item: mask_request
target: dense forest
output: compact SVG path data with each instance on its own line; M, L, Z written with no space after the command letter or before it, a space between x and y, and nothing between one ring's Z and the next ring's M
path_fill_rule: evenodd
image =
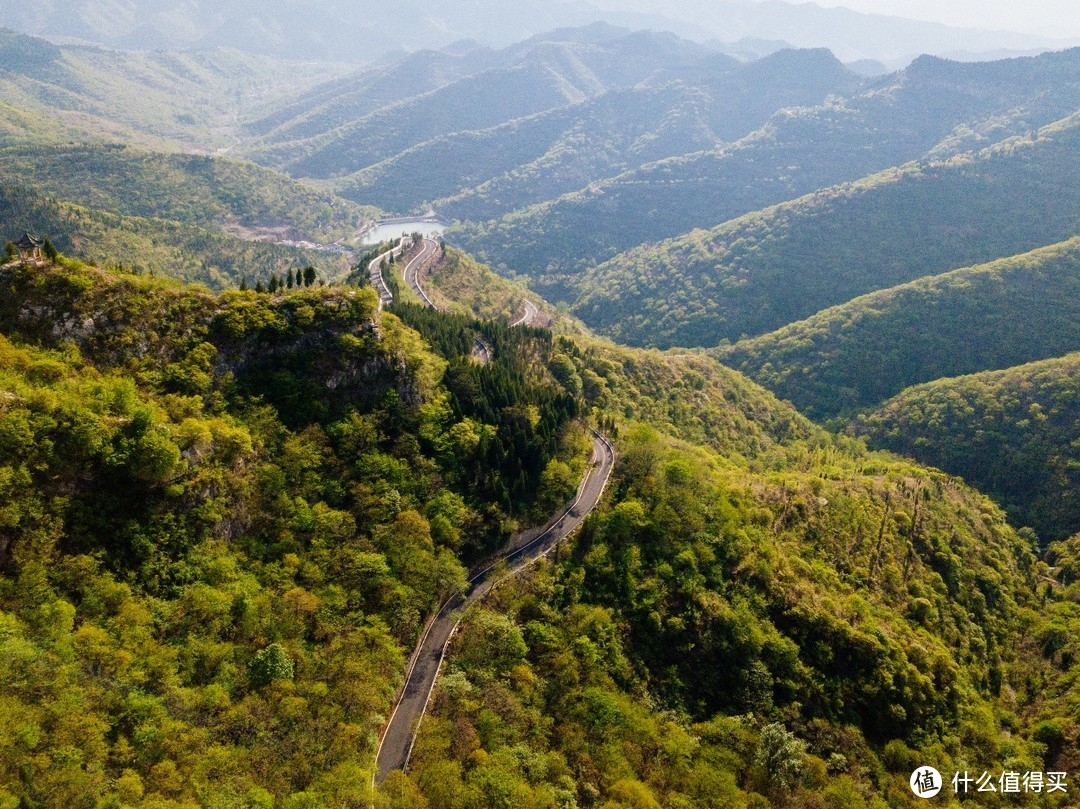
M574 405L543 366L552 346L537 332L521 332L498 342L506 372L468 379L449 340L436 340L444 358L393 315L378 316L371 291L303 289L279 296L238 291L218 296L160 281L66 264L52 269L8 265L2 272L0 450L4 500L0 553L5 737L0 774L4 800L67 807L192 799L200 795L255 807L310 788L313 795L366 794L375 739L409 648L432 606L464 582L465 562L486 555L531 505L547 466L580 468L580 457L556 458L562 447L577 447L569 421ZM513 444L516 429L526 430L532 451L518 455ZM561 481L547 472L548 497L565 497Z
M912 385L940 378L1006 367L1057 356L1080 349L1080 238L1014 257L926 278L856 298L770 333L709 352L756 380L812 418L840 420L856 411L874 406Z
M1019 366L1005 370L937 380L908 389L854 421L853 430L866 436L872 444L894 450L957 475L998 499L1017 525L1032 526L1043 541L1062 540L1080 531L1080 390L1080 355L1074 353L1063 357Z
M1058 645L1033 609L1060 593L1036 586L1043 565L994 504L952 479L829 436L748 380L704 357L641 352L402 304L380 314L372 290L345 287L215 293L64 261L54 268L9 265L2 270L0 447L5 491L0 617L4 620L5 798L48 806L158 805L218 799L240 805L357 806L367 801L374 745L411 645L439 599L463 584L467 563L488 554L519 520L554 508L573 488L583 466L583 442L569 419L581 408L617 429L620 460L609 502L553 564L500 591L461 631L407 777L392 775L378 797L387 806L620 805L898 805L914 761L1007 760L1031 768L1068 766L1072 713L1042 702L1039 683L1058 686ZM495 350L488 365L468 359L477 334Z
M581 280L574 310L586 323L625 342L659 345L711 345L773 330L864 293L1000 257L1014 255L1069 238L1080 228L1076 153L1080 139L1080 118L1074 116L1025 137L1014 138L976 153L911 164L742 217L714 228L629 252L601 266Z
M61 251L95 264L121 266L130 270L203 283L214 289L236 287L246 278L268 281L270 277L310 265L317 267L324 278L334 277L347 269L347 263L341 254L239 238L217 229L207 229L173 220L129 216L88 208L48 196L26 186L0 183L0 225L15 239L22 230L50 236Z

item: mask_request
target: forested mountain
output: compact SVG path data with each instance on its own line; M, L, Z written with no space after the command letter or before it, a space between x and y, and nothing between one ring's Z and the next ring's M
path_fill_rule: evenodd
M719 60L736 61L699 45L665 34L596 24L579 28L555 30L497 50L466 41L445 50L421 50L366 67L310 89L284 105L247 125L253 133L274 143L315 136L350 123L383 106L428 93L479 73L518 66L548 56L548 64L558 68L549 58L559 52L582 63L575 69L592 74L591 83L626 87L648 78L657 70L694 62L709 56Z
M316 267L323 278L333 278L348 268L347 258L340 254L238 238L217 229L213 230L172 220L125 216L81 206L40 194L24 185L0 184L0 226L14 240L24 230L43 236L50 236L57 248L66 253L103 266L120 264L130 270L203 283L215 289L235 287L244 279L268 281L272 275L281 275L310 265Z
M574 310L589 326L627 342L660 345L710 345L772 330L869 291L1052 244L1080 232L1080 160L1080 117L1076 116L979 151L944 159L924 160L829 189L669 241L632 250L591 271L578 281Z
M288 95L332 76L339 69L325 65L285 63L224 48L197 52L123 52L71 46L61 47L0 28L0 98L20 115L17 119L7 114L0 133L5 143L28 138L49 142L65 142L70 139L121 140L158 148L215 149L235 146L237 118L253 116L269 98Z
M1038 57L968 65L927 57L857 93L816 106L778 111L761 129L715 150L660 161L487 222L466 223L453 231L453 238L485 259L542 280L547 294L558 299L572 297L565 285L591 267L635 245L684 234L696 227L709 228L746 213L929 155L941 159L1052 123L1080 109L1080 49ZM813 72L823 67L795 54L786 56L794 71Z
M852 429L875 445L908 455L957 475L995 497L1007 509L1015 524L1032 526L1044 541L1065 539L1080 530L1080 352L1003 370L934 381L910 388L854 421Z
M582 469L576 409L618 418L621 460L607 505L558 560L497 594L461 631L407 776L392 776L377 797L388 806L436 804L452 794L484 807L555 799L746 805L831 800L846 806L899 805L914 761L932 752L943 766L992 755L1007 726L1016 766L1068 767L1069 752L1044 741L1056 714L1034 682L1058 684L1059 645L1039 646L1054 630L1033 614L1040 564L991 503L952 479L831 437L746 379L704 357L643 352L404 307L398 316L379 312L370 290L317 289L216 294L63 262L58 267L6 265L0 273L1 470L6 491L0 589L5 722L27 731L6 735L0 786L13 799L70 807L89 795L139 805L211 794L248 802L340 807L368 801L373 749L409 647L441 595L462 585L465 564L501 540L512 514L565 495ZM495 360L486 366L464 357L476 328L495 344ZM60 755L74 737L82 755Z
M92 208L126 216L151 217L207 227L231 227L257 232L273 232L282 238L327 241L354 235L368 210L329 194L315 192L278 173L253 164L202 155L148 152L116 144L97 146L25 146L0 149L0 176L10 183L33 181L34 190Z
M359 809L659 809L879 809L924 805L908 786L912 770L1067 773L1080 770L1080 533L1076 380L1080 370L1080 50L970 66L925 56L899 72L867 80L823 50L784 49L744 62L674 36L592 26L548 33L499 50L475 43L390 58L357 71L284 64L231 51L119 53L0 35L0 225L51 238L44 258L0 264L0 809ZM236 43L256 49L291 34L297 51L353 49L369 56L406 36L423 45L457 1L392 30L379 22L419 6L382 7L363 21L370 38L343 25L355 9L285 2L99 4L96 0L45 0L21 11L24 19L122 20L99 36L127 42L213 42L238 21L257 21ZM376 751L427 621L491 561L491 591L452 636L408 765L375 787ZM379 269L396 296L380 304L368 272L388 243L354 256L254 240L342 240L376 209L426 208L460 218L450 237L503 264L494 271L455 245L403 244ZM568 505L585 513L577 532L510 578L503 551ZM558 3L491 7L490 40L567 10ZM575 498L597 430L617 457L594 502ZM1016 792L1008 805L1057 809L1074 801L1068 793ZM574 315L627 342L711 347L711 351L630 347L592 336ZM421 305L400 274L411 265L438 308ZM810 420L849 417L850 432L834 434ZM255 155L294 176L225 156Z
M907 387L930 380L1013 366L1080 350L1080 237L1067 242L976 267L927 277L899 286L865 295L762 336L720 348L710 353L753 378L812 418L828 419L876 405Z
M736 61L672 37L643 32L635 33L603 28L560 32L493 53L468 53L453 58L470 68L466 74L427 92L414 92L408 83L397 86L401 99L387 103L372 98L372 91L407 68L409 74L416 56L386 69L381 81L371 81L361 72L354 84L334 82L343 91L313 109L305 109L296 121L284 121L260 138L260 146L249 153L259 161L279 166L298 176L327 177L352 173L390 158L414 146L451 133L484 129L600 95L608 91L632 87L658 73L674 70L688 62L715 61L727 67ZM266 125L257 122L255 132Z
M354 180L336 184L342 194L384 205L381 195L397 185L389 181L395 171L411 171L425 178L422 183L409 186L386 203L404 209L429 201L445 217L462 220L487 218L580 189L590 183L665 158L713 148L755 130L779 107L817 103L832 93L858 85L858 80L828 53L783 51L744 66L714 54L677 69L664 69L632 89L608 92L595 99L480 132L463 132L440 137L359 173ZM460 172L438 185L450 166L458 166ZM655 48L661 43L634 43Z

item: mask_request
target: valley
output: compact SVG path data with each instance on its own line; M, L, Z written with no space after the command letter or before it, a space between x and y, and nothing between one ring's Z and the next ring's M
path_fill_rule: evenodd
M843 9L730 3L730 25L749 32L769 7L778 38L722 42L625 22L685 14L646 3L561 27L537 23L586 13L559 2L492 19L481 41L442 41L477 11L415 8L412 23L389 30L381 13L319 33L293 8L123 7L53 0L31 10L0 8L0 20L84 26L75 40L0 30L0 222L10 241L0 274L0 807L354 809L656 809L660 807L862 809L924 806L910 779L918 769L1065 776L1067 789L949 796L955 804L1070 807L1080 760L1080 506L1080 310L1080 47L1046 47L961 60L935 54L892 55L875 33L877 63L856 62L851 38L829 50L785 19L871 22ZM880 19L898 49L948 31Z

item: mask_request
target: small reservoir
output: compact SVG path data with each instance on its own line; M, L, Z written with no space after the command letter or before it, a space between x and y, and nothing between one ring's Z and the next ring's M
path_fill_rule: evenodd
M362 239L362 244L369 245L399 238L404 234L410 234L418 232L426 237L438 236L447 228L443 223L430 219L404 219L377 221L372 229L365 233Z

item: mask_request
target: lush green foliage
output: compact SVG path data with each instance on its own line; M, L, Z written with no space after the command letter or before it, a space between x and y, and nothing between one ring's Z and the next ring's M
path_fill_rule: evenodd
M776 112L764 126L721 148L658 161L498 218L462 224L449 234L455 241L496 267L527 274L541 283L534 288L554 300L578 301L580 294L573 284L581 275L592 280L595 266L636 245L687 234L692 228L714 228L724 221L845 181L850 181L922 157L929 149L937 160L1052 123L1080 108L1080 84L1076 68L1080 54L1074 50L1032 58L968 65L927 57L859 92L841 92L818 106L790 108ZM723 292L704 282L679 280L680 256L672 258L676 270L667 274L663 260L657 269L646 253L619 260L617 267L633 263L635 270L618 279L617 298L606 300L603 311L583 311L588 325L621 326L619 337L657 344L708 344L720 338L691 340L674 328L688 317L678 315L670 325L650 315L674 291L676 310L695 316L702 303ZM790 82L829 72L827 63L806 55L778 73ZM643 317L661 334L634 329L633 317ZM747 78L767 98L768 76ZM633 282L644 274L648 283L635 290ZM1048 244L1072 233L1028 245ZM740 331L719 330L736 340ZM599 279L588 291L603 292ZM652 283L658 269L663 281ZM716 275L710 263L706 278Z
M539 312L532 325L546 325L558 332L583 333L581 324L562 312L556 312L555 308L520 284L496 274L488 267L462 251L445 245L438 261L423 279L424 289L441 310L471 315L477 318L514 322L524 313L522 301L527 298L536 306Z
M1016 525L1032 526L1044 541L1063 539L1080 529L1080 356L1076 353L1004 370L936 381L910 388L854 421L853 429L867 436L871 442L956 474L999 500Z
M719 348L711 354L752 377L812 418L828 419L873 406L910 386L935 379L1007 367L1080 349L1080 238L971 269L957 270L860 297L762 336Z
M311 288L275 296L233 292L218 296L156 280L104 272L65 261L53 268L10 266L1 272L0 330L25 344L0 336L0 636L3 691L0 797L42 806L157 805L213 800L242 805L358 805L367 798L374 744L403 665L403 654L440 598L464 584L463 561L487 555L536 492L498 474L508 462L494 451L514 423L498 396L518 396L540 465L554 459L574 405L554 379L523 378L520 368L540 363L551 340L536 332L491 335L504 359L501 374L482 376L483 395L467 401L449 365L392 315L378 316L373 291ZM485 486L477 486L470 475L482 450Z
M380 807L447 807L880 807L914 805L906 780L916 763L950 769L1074 770L1080 710L1075 674L1080 537L1054 544L1040 562L1034 532L1011 528L1002 509L955 477L866 449L859 438L831 436L764 389L704 354L647 351L505 324L524 292L451 249L429 283L440 302L465 296L453 315L411 305L397 264L383 268L398 303L381 312L362 256L343 287L314 285L318 255L226 237L210 227L281 225L336 236L356 212L241 163L73 145L0 152L0 170L92 208L13 189L0 198L10 232L49 233L64 252L127 265L123 273L68 260L0 268L0 808L368 807L375 744L424 621L523 520L544 520L574 491L589 443L573 416L586 414L618 442L618 463L602 505L574 538L470 614L455 639L407 776L395 773L374 797ZM127 140L243 150L232 138L257 133L256 152L299 171L330 176L402 207L436 199L487 222L471 230L495 258L521 257L528 275L600 309L590 315L626 337L657 328L658 343L762 331L863 291L1075 235L1077 122L1033 130L1079 107L1075 52L971 67L927 58L863 91L827 53L789 52L742 67L673 38L596 32L464 56L420 54L322 87L241 132L263 101L250 91L281 74L272 64L228 54L119 54L0 38L1 138L60 144L114 131ZM1022 474L1035 503L995 489L1012 517L1059 538L1073 520L1076 354L1049 364L911 390L861 423L871 433L910 418L932 446L1011 483ZM873 349L860 324L889 314L898 343L924 328L934 352L973 321L997 337L996 357L1070 338L1075 242L890 291L837 327L846 353L866 364ZM570 275L629 245L722 219L924 154L926 160L610 263L570 291ZM244 276L270 291L211 291L149 276L148 270L226 286ZM582 186L581 192L492 223L489 217ZM420 95L390 104L410 70ZM1070 800L1021 794L1014 804L1060 806ZM1039 303L1069 298L1041 319Z
M40 193L123 216L165 219L209 228L230 226L276 234L280 238L328 241L354 234L363 212L357 205L316 193L275 172L246 163L210 156L151 153L117 145L98 146L82 145L51 148L17 147L0 150L0 174L8 183L30 185Z
M450 662L417 744L408 780L393 779L382 789L386 806L722 806L875 807L915 805L906 781L917 762L931 759L949 770L990 759L1018 769L1058 768L1070 755L1028 738L1039 724L1022 712L1042 700L1038 684L1052 669L1040 653L1028 658L1018 648L1032 620L1037 566L1030 545L1008 528L1000 511L953 479L817 438L802 443L803 469L751 475L710 453L673 444L646 427L628 427L621 432L619 470L609 510L589 522L566 554L525 581L506 583L457 636Z
M443 377L455 419L464 424L491 426L477 432L475 453L461 465L460 473L471 488L505 507L525 501L540 488L541 476L556 455L564 425L577 414L579 392L547 370L554 353L550 331L521 327L512 328L496 321L476 321L466 316L448 315L417 304L396 304L389 309L418 331L449 364ZM494 355L492 361L483 363L473 360L475 340L481 338ZM461 440L474 440L462 431Z
M828 190L665 243L633 250L598 268L583 281L574 311L589 325L631 343L706 345L770 331L867 292L1051 244L1075 235L1080 227L1080 164L1074 159L1080 142L1080 118L1073 118L1023 138L1013 139L983 151L940 161L918 163Z
M51 235L61 252L95 263L115 266L116 256L121 256L123 269L200 282L219 289L238 285L242 278L264 278L308 265L317 266L324 277L333 277L343 271L346 259L340 254L243 239L222 232L168 220L116 215L44 196L25 186L0 185L0 229L14 237L24 230L41 235Z

